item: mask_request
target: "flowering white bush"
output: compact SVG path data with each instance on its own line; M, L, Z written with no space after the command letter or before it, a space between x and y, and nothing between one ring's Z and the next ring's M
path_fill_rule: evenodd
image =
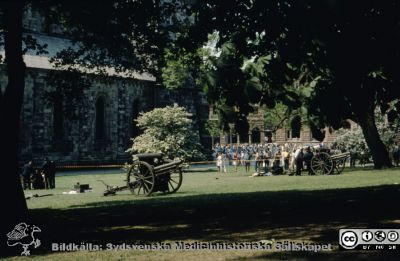
M192 115L182 107L174 106L168 106L163 108L158 108L146 113L141 113L139 117L135 120L139 128L143 130L143 133L135 138L132 138L133 146L126 151L133 153L150 153L159 152L172 159L176 157L182 158L186 160L190 160L203 159L204 157L200 150L200 146L198 133L193 129L191 117Z
M337 131L338 135L333 142L332 147L334 148L343 149L347 151L351 151L360 153L365 154L369 154L369 150L362 132L361 128L356 128L355 130L341 129Z
M353 130L343 129L338 130L338 135L333 142L332 146L336 148L343 149L347 151L352 151L370 156L370 152L361 129L359 127ZM393 149L394 142L399 134L398 130L400 125L398 120L391 124L377 111L375 117L378 131L381 139L387 148L389 152Z

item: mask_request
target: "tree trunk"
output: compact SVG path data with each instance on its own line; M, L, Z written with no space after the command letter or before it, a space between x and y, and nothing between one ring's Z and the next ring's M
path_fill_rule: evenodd
M371 152L374 164L374 168L379 169L386 167L393 167L390 160L388 151L386 147L383 143L381 139L376 126L374 114L373 109L369 110L359 111L357 114L358 123L362 129L366 142Z
M27 206L19 178L18 155L18 146L20 126L20 116L24 93L24 82L25 66L22 55L22 25L23 1L14 0L4 3L5 55L5 60L8 77L8 84L5 90L1 95L0 106L0 116L1 126L0 131L1 147L3 155L0 159L2 185L0 191L0 205L3 210L0 233L4 239L5 234L13 229L16 224L27 221ZM8 247L5 240L1 240L1 255L6 255L15 250L13 247Z

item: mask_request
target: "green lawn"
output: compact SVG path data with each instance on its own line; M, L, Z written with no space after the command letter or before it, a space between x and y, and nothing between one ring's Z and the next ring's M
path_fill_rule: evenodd
M227 259L238 260L251 258L256 259L339 259L350 259L354 257L380 260L380 253L337 251L338 229L345 227L398 228L400 224L400 213L398 201L400 194L400 168L378 171L368 169L346 170L342 175L322 176L279 176L251 177L243 172L223 174L210 171L185 173L183 185L177 193L168 195L157 194L150 197L133 196L128 192L120 192L116 196L102 197L104 186L97 180L102 180L111 185L124 185L125 174L116 170L116 174L82 174L58 176L56 180L57 189L49 191L27 191L25 195L53 193L55 195L29 199L27 202L33 217L32 223L38 225L43 231L39 234L43 244L43 248L31 250L38 260L138 260L161 259L204 260ZM51 242L131 243L140 242L173 242L178 241L193 242L197 241L208 242L255 242L272 239L332 243L336 250L332 252L317 253L264 251L170 251L106 251L98 252L52 253L50 247ZM71 190L76 182L87 183L93 188L93 192L74 195L61 194Z
M68 172L61 173L57 178L57 189L53 190L39 190L25 191L27 196L35 194L41 195L50 193L55 195L47 197L28 199L28 206L31 209L44 208L50 208L61 209L75 207L90 207L97 203L100 205L109 204L116 201L120 203L135 203L141 201L146 201L156 199L160 201L167 199L201 195L205 197L212 196L218 194L257 192L288 191L300 190L298 191L306 191L351 188L384 185L393 185L400 184L400 169L396 169L380 171L376 171L369 169L364 170L360 169L356 171L349 170L340 175L318 176L308 176L304 171L302 176L292 176L284 175L278 176L250 177L251 173L246 174L241 168L237 173L231 168L229 173L219 173L215 171L201 172L190 172L184 173L184 182L178 193L167 195L156 194L151 198L134 196L128 191L119 192L117 196L102 197L105 186L98 180L102 180L106 183L113 186L121 186L125 184L126 174L123 170L110 171L116 174L90 174L66 175ZM64 195L63 192L67 192L73 189L73 185L78 182L81 184L89 184L94 192L74 195Z

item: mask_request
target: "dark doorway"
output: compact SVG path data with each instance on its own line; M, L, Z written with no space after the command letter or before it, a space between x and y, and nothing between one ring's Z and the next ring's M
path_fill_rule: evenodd
M233 131L232 134L232 142L233 144L237 143L237 133Z
M261 137L260 132L259 128L254 128L252 131L251 135L252 143L260 143L261 140L260 135Z
M240 135L240 142L243 143L248 143L249 141L249 135L247 134L244 134Z
M266 142L268 143L272 143L272 131L269 130L265 132Z
M301 118L302 117L296 116L292 119L291 124L291 131L292 133L291 138L300 138L301 126Z

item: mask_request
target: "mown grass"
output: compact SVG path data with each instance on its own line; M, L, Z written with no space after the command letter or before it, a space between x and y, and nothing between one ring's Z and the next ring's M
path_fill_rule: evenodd
M27 203L30 209L45 208L63 209L95 203L106 204L116 201L125 201L129 203L141 201L146 201L155 197L161 201L167 198L178 198L197 195L202 195L206 197L210 194L217 194L236 193L299 190L301 191L364 187L371 186L400 183L400 169L393 169L378 171L371 169L366 169L348 170L343 174L339 175L319 176L309 176L305 173L301 176L290 176L286 175L258 177L250 177L252 173L246 173L240 167L238 172L234 172L234 168L229 168L229 173L219 173L215 171L201 172L192 172L184 173L184 179L183 184L178 193L166 195L161 195L158 193L151 197L142 197L134 196L128 191L119 192L116 196L103 197L102 194L106 187L98 180L102 180L106 183L113 186L121 186L125 185L126 173L122 170L105 171L104 173L92 172L97 174L79 172L76 174L67 172L59 173L56 180L56 190L25 190L26 196L37 194L39 195L54 194L50 196L29 199ZM81 184L89 184L93 192L71 195L66 195L62 193L71 191L77 182Z
M35 259L42 260L168 260L265 259L353 259L358 258L381 259L381 253L351 252L337 251L338 229L345 227L400 227L400 212L397 201L400 195L400 169L392 169L377 171L369 169L346 170L342 175L322 176L281 176L251 177L242 170L235 174L230 168L230 173L204 172L195 172L185 173L183 185L177 193L168 195L157 194L150 197L140 197L131 195L128 191L119 193L115 196L102 197L104 186L97 180L102 180L111 185L124 185L125 173L117 170L113 173L106 172L98 174L69 173L57 176L57 189L44 191L27 191L25 195L53 193L52 196L33 198L27 201L32 214L32 222L42 229L40 236L43 244L41 248L32 250ZM117 243L194 241L211 242L221 241L228 242L255 242L272 239L332 243L336 251L320 253L255 251L180 251L176 250L164 251L109 251L95 252L51 253L51 242L66 242ZM93 192L74 195L65 195L61 193L71 190L76 182L87 183L93 188Z

